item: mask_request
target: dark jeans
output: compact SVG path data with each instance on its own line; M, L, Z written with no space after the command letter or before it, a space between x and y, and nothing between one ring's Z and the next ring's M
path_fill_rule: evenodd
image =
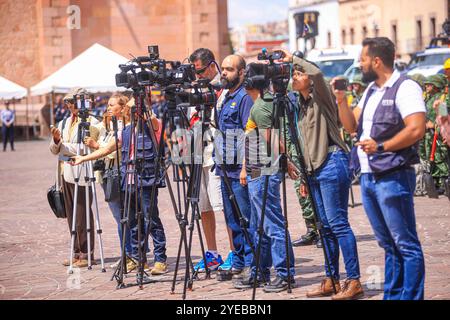
M2 128L3 147L4 152L6 149L8 140L9 140L11 148L11 150L14 150L14 125L9 126L11 127L7 127L3 123Z
M384 300L419 300L424 299L425 266L422 248L416 230L416 226L413 196L415 188L415 174L414 169L403 169L376 180L372 174L361 174L361 187L363 204L379 245L385 250L385 271Z
M327 278L332 276L336 279L340 279L339 270L339 251L341 248L343 256L345 267L348 279L360 279L360 272L357 249L356 240L348 220L348 200L350 183L349 164L348 154L340 150L329 154L323 165L316 171L314 176L309 179L310 183L312 196L316 203L319 216L323 226L322 230L323 234L325 249L328 250L327 255L330 263L331 273L325 267Z
M285 221L281 207L280 188L281 179L279 174L274 174L269 177L267 193L267 199L265 204L264 233L261 242L260 263L261 269L267 281L269 278L272 264L278 276L285 280L288 276L285 229L284 225ZM247 178L249 191L251 202L252 217L256 218L254 223L257 230L261 220L263 201L264 188L266 177L263 176L253 179L249 175ZM290 237L288 232L288 252L290 261L289 268L292 279L295 274L295 259ZM259 236L255 231L255 248L258 243ZM256 261L252 262L252 274L256 269Z
M153 210L149 216L148 212L150 209L151 187L144 187L142 192L143 196L143 208L142 212L144 216L144 223L142 224L141 235L141 245L143 249L143 258L146 263L146 254L149 250L148 241L148 236L151 235L154 246L154 258L155 262L166 262L167 258L166 253L166 237L162 223L159 217L158 202L157 198L158 194L158 188L156 191ZM129 217L131 244L131 256L138 261L139 257L138 224L134 193L132 194ZM149 219L150 217L151 223L149 230L149 234L146 234L150 222ZM140 195L138 198L138 208L140 208Z
M225 219L227 226L232 230L232 239L235 250L233 257L232 267L238 269L242 269L251 265L253 256L250 245L246 241L236 212L229 197L230 196L223 177L221 179L221 186L224 210ZM240 184L239 179L234 179L230 178L231 187L240 210L243 216L250 222L250 217L251 213L249 195L247 187L244 187ZM253 236L254 230L248 229L250 239L253 243Z
M119 200L115 201L107 202L109 207L116 222L118 227L118 232L120 244L120 248L122 248L122 237L121 216L121 204ZM130 255L132 250L131 251L130 231L127 227L126 229L125 244L125 251L127 255ZM101 183L102 187L105 192L106 184L107 183Z

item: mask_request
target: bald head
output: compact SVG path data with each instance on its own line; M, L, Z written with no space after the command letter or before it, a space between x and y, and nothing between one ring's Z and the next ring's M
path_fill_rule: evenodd
M245 60L241 56L237 55L229 55L223 60L221 68L222 68L221 82L223 87L230 90L230 92L233 92L239 88L243 81L246 64Z

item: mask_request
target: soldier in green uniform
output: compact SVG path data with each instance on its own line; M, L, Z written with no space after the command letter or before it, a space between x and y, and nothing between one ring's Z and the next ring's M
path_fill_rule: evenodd
M310 194L304 197L300 194L301 178L300 176L297 180L294 180L294 186L299 202L302 212L302 216L305 221L305 224L307 229L306 234L303 235L298 239L292 242L292 246L305 246L317 244L315 245L320 248L321 246L317 229L314 220L314 216ZM296 166L300 168L300 165L295 147L290 141L289 135L287 135L288 139L287 144L287 151L289 156ZM291 92L289 93L289 97L292 103L297 104L298 102L298 98L297 93ZM291 89L290 85L287 90Z
M419 153L421 158L425 163L429 164L435 130L439 130L436 126L436 112L434 108L435 101L442 101L444 93L443 91L447 83L447 80L444 75L439 74L437 75L433 75L427 78L425 82L426 94L425 100L427 111L427 121L426 125L427 129L424 137L420 144ZM435 182L436 188L440 194L444 194L444 181L448 176L447 148L440 138L438 137L436 151L434 157L434 164L431 170L431 174Z

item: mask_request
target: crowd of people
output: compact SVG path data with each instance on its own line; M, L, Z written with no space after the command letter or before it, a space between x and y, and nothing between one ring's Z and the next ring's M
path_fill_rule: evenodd
M269 171L262 159L273 149L275 104L269 82L263 91L247 80L248 70L245 60L240 55L230 55L222 61L220 72L216 66L214 54L207 48L199 48L189 57L198 77L220 85L221 90L216 90L217 102L212 111L211 127L203 145L202 172L199 208L206 245L205 258L195 264L194 269L198 272L208 270L229 271L233 276L233 286L242 290L262 285L265 292L277 292L296 287L294 246L316 245L323 248L326 255L323 282L305 295L311 298L330 296L335 300L357 299L363 295L356 238L348 219L349 190L355 176L359 177L364 207L378 243L385 251L384 299L424 299L425 264L415 222L414 201L416 178L414 166L420 163L418 142L427 153L430 139L436 131L441 133L442 158L435 157L436 182L438 189L443 185L447 171L440 167L448 155L448 117L438 102L446 102L446 109L450 108L448 95L443 98L444 79L438 76L425 80L426 101L420 84L394 70L395 46L388 38L369 38L364 41L361 57L362 76L351 81L351 93L335 88L336 78L329 83L315 64L284 51L282 61L292 65L289 98L294 106L296 135L283 126L287 139L275 138L288 155L286 165L288 176L293 180L307 230L299 239L291 241L283 212L280 187L284 177L280 167L272 164ZM77 156L76 136L80 120L73 96L87 93L78 88L64 97L62 110L69 111L52 130L51 153L74 157L73 162L64 162L60 171L68 221L70 230L74 195L74 174L78 164L104 158L106 170L115 166L118 157L122 175L121 188L122 192L135 183L143 188L142 201L144 211L154 208L145 218L143 239L139 239L137 209L132 205L128 229L123 234L119 199L109 201L108 205L117 223L120 243L124 234L128 273L137 269L140 248L149 253L149 236L153 241L154 265L150 268L145 257L145 269L155 275L167 273L166 238L158 210L157 193L151 206L151 187L165 188L164 176L155 169L156 147L152 132L144 131L141 137L145 151L137 146L137 155L144 158L144 169L136 182L125 178L134 146L129 147L130 135L135 134L130 126L131 108L136 102L123 94L114 94L109 99L101 122L91 117L91 135L83 141L93 153ZM88 254L93 259L94 246L87 250L84 190L79 190L77 202L76 244L73 261L64 261L64 265L86 267ZM162 117L166 103L161 93L152 99L151 127L156 137L162 130ZM217 230L228 232L229 250L225 258L218 251L216 237L216 218L217 214L224 214L226 224ZM202 114L193 109L189 111L191 129L202 123ZM111 116L121 119L120 133L116 142L111 123ZM343 254L346 279L341 281L339 254ZM245 137L257 133L259 144L250 143ZM261 243L259 263L254 253L257 243ZM303 161L307 175L303 175L299 169ZM236 132L242 132L244 139L236 138ZM446 65L447 77L450 72L450 61ZM249 222L242 224L239 213ZM302 155L294 144L300 142Z

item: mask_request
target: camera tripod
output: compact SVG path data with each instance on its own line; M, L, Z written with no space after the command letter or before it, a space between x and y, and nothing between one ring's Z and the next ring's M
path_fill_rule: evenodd
M77 234L76 228L79 183L82 173L84 173L84 180L86 184L85 188L86 210L86 226L87 238L88 270L92 270L92 257L90 236L92 231L90 221L91 212L90 199L90 188L92 191L92 197L94 205L96 232L99 244L102 272L106 272L104 264L102 234L99 215L96 189L94 173L92 161L88 161L77 168L77 173L75 178L74 201L72 223L71 234L70 263L68 273L72 275L73 271L74 245ZM90 150L83 142L85 137L89 137L90 133L89 128L91 123L87 122L88 113L85 107L84 95L80 95L81 107L79 110L79 115L82 120L78 125L77 146L77 156L83 154L90 154ZM74 96L74 100L77 101L76 96Z

